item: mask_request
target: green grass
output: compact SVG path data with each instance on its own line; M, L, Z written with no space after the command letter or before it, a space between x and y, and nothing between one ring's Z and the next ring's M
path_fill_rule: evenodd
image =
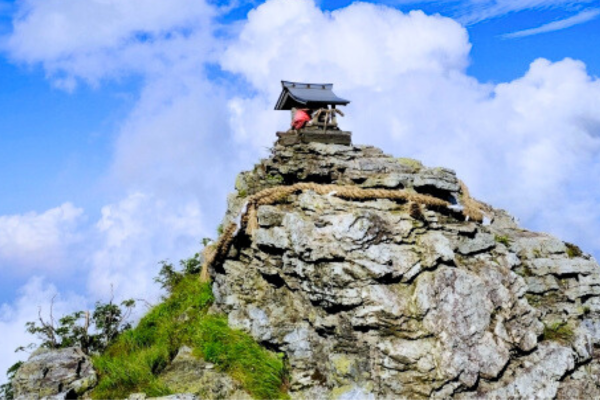
M559 321L546 324L544 324L543 340L549 340L558 341L564 343L570 343L574 336L574 332L573 328L569 323Z
M515 269L514 272L519 275L525 278L534 276L534 274L533 272L527 264L523 263L523 265Z
M149 312L134 329L124 332L104 354L94 357L94 364L99 374L99 383L92 393L92 398L123 398L134 392L144 392L150 397L166 395L172 392L168 387L161 383L157 376L165 368L181 346L186 344L194 349L194 354L216 365L218 369L227 373L239 382L255 398L286 398L285 384L286 380L285 366L282 357L263 348L246 333L228 327L226 315L208 315L207 310L213 300L211 287L209 283L200 284L196 275L188 275L177 284L168 298Z
M567 248L566 252L569 258L581 257L583 254L582 250L577 246L571 243L569 243L565 242L566 248Z
M504 235L495 235L495 241L504 245L507 247L509 247L511 242L510 238L508 236Z
M401 164L409 167L418 172L420 170L423 168L423 164L419 161L411 158L401 157L402 158L397 158L397 161Z
M274 175L270 174L266 176L265 179L269 184L274 185L280 185L284 182L284 178L280 175Z

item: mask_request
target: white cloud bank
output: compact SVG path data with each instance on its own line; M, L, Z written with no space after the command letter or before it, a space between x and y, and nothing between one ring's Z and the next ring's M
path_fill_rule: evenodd
M393 155L418 158L432 166L440 165L455 168L477 197L516 214L528 228L550 232L581 245L585 250L600 255L600 187L594 180L600 173L600 82L587 74L584 63L569 59L555 62L536 60L522 78L497 85L482 84L465 73L471 47L465 28L453 20L416 11L406 14L388 7L357 3L331 13L322 11L312 0L270 0L250 12L248 20L231 27L216 26L212 18L218 13L205 3L189 0L141 3L135 0L24 1L8 46L13 60L44 66L52 81L72 89L78 80L102 85L102 80L134 74L142 76L144 84L137 105L121 126L108 179L114 189L96 224L86 229L71 231L68 224L60 232L84 234L90 256L82 260L87 269L87 293L93 298L106 296L112 283L119 297L154 297L158 290L151 282L161 259L177 260L198 250L202 236L212 236L225 208L225 194L232 189L235 173L262 155L275 139L274 132L289 124L288 114L271 111L280 88L279 80L334 81L337 94L353 100L340 124L354 132L354 142L377 145ZM207 62L216 63L250 86L249 94L207 76ZM65 243L70 234L57 235Z
M95 85L104 77L116 78L134 72L148 74L160 73L175 66L179 67L203 47L202 43L209 43L210 23L216 11L204 1L188 0L22 0L13 21L13 32L6 42L6 48L13 60L30 64L41 63L54 83L69 90L75 89L75 76Z
M70 202L46 211L40 214L33 212L20 215L10 215L0 216L0 272L5 273L13 272L23 275L38 271L56 271L62 269L72 245L76 244L81 238L79 230L83 221L83 209L74 207Z
M119 300L130 298L143 299L149 302L155 302L160 292L159 287L152 281L159 271L159 261L164 260L176 261L191 256L198 250L203 227L200 207L197 201L192 201L180 203L170 202L142 193L133 193L117 203L102 207L102 216L95 226L94 241L96 246L87 262L91 267L88 277L88 293L93 298L109 299L112 294Z

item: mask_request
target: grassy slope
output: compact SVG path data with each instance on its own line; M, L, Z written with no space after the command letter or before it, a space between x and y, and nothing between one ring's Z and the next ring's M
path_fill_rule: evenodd
M94 358L94 364L99 373L99 384L92 393L93 398L123 398L134 392L145 392L149 397L170 394L170 389L161 383L157 377L183 344L194 348L194 354L212 363L240 382L245 389L255 398L285 398L285 367L281 357L264 349L245 333L228 327L226 315L208 315L207 310L213 300L210 283L200 284L196 275L187 275L174 287L170 296L162 303L155 307L143 318L135 329L124 332L112 346L103 354Z

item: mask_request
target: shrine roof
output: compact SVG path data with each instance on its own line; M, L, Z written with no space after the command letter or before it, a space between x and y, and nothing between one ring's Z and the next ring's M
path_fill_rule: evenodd
M305 83L282 81L282 91L274 109L279 110L289 110L293 107L298 107L317 108L328 105L346 105L351 101L338 97L332 90L333 84L309 83Z

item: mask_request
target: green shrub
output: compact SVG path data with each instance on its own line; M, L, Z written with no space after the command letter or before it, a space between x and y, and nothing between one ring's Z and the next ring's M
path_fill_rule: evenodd
M162 303L152 309L139 323L137 327L123 333L105 353L94 358L94 364L99 373L99 383L92 393L92 398L122 398L133 392L144 392L150 397L170 394L169 388L161 384L157 376L168 364L181 346L187 345L195 349L194 354L205 359L240 382L249 393L258 398L283 398L287 396L284 389L285 374L284 361L281 357L263 348L246 333L228 327L226 315L208 315L207 311L213 300L212 290L210 283L199 283L197 275L185 275L172 283L170 296Z
M102 352L123 332L131 328L129 317L135 305L135 301L131 299L115 304L112 299L108 303L96 302L94 311L91 313L87 311L79 311L60 317L56 323L52 316L53 300L50 305L50 317L46 320L40 316L38 321L30 321L25 324L27 332L37 336L41 341L40 347L55 349L77 346L86 354L97 354ZM24 347L19 347L17 351L23 350L27 347L32 347L34 344Z
M275 174L276 175L270 174L265 177L265 178L268 183L272 185L280 185L284 182L284 178L281 175Z
M17 371L24 362L20 361L11 366L7 371L7 376L8 380L7 383L0 385L0 399L10 400L14 400L14 393L13 389L12 382Z

